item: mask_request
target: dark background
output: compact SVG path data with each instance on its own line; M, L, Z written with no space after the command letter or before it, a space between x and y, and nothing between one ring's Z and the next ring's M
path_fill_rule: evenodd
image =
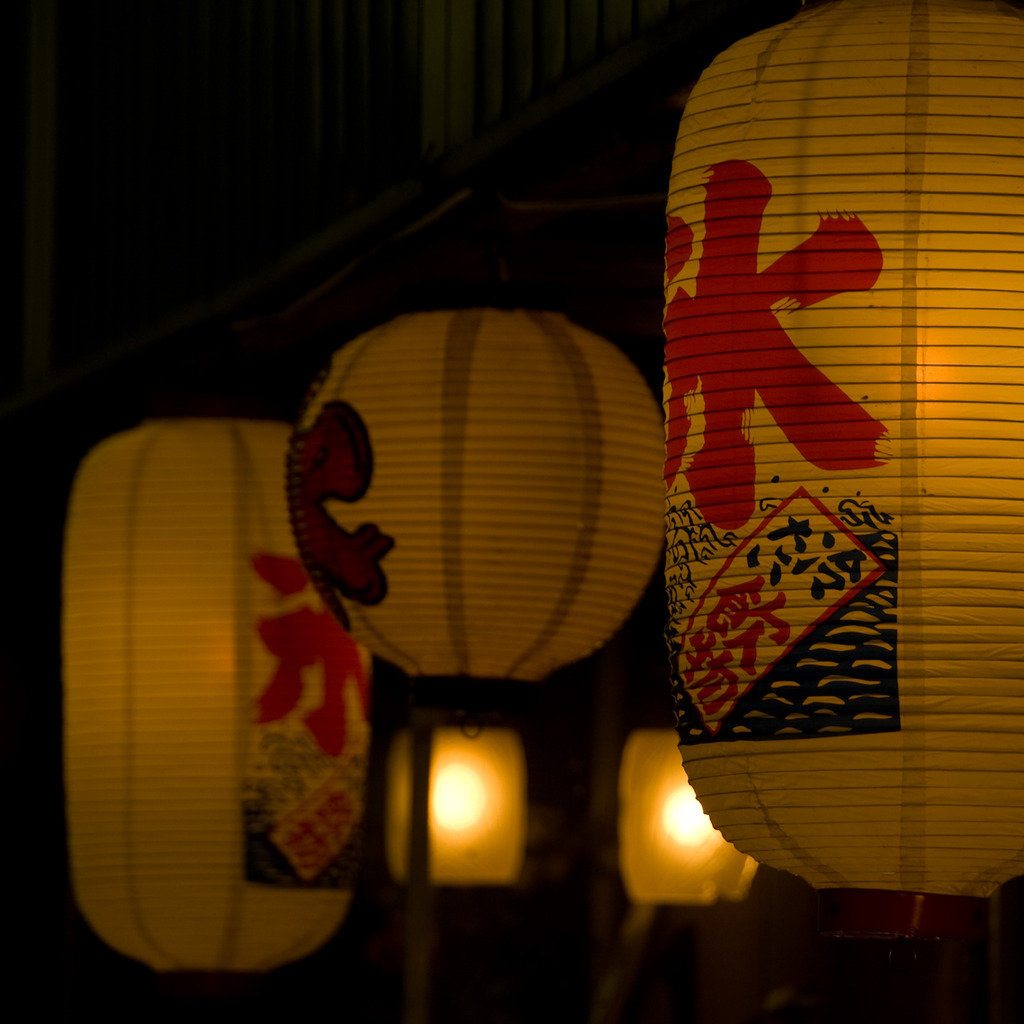
M336 347L404 309L447 301L459 305L517 291L524 302L556 308L622 347L660 394L664 200L676 127L687 91L708 61L731 41L793 14L797 0L156 0L19 0L8 5L4 39L17 176L7 231L14 338L0 347L0 447L7 470L1 503L7 584L0 649L0 758L6 779L2 876L7 888L5 975L12 1015L64 1019L329 1018L373 1023L400 1019L404 893L383 867L383 752L408 715L407 684L395 670L377 665L366 852L352 911L337 937L315 956L266 976L257 995L220 978L161 986L149 970L104 948L78 915L68 892L62 804L59 579L64 510L75 466L93 443L154 413L182 410L212 394L238 408L293 420L308 384ZM616 865L615 792L619 754L628 728L673 724L663 641L664 601L657 577L624 628L602 651L545 682L532 714L507 716L523 735L529 771L529 844L523 876L513 889L439 889L435 904L433 1020L448 1022L566 1021L727 1024L767 1021L1012 1023L1020 1018L1021 886L1011 882L994 902L990 945L828 940L817 936L815 895L798 879L762 868L747 902L704 908L631 909L623 894Z

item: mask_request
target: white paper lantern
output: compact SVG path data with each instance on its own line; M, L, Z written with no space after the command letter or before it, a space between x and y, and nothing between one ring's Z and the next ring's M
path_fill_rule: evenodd
M354 340L337 353L302 416L292 444L290 496L298 544L312 577L360 641L413 676L448 676L535 681L592 651L620 625L642 592L661 548L661 418L644 380L619 349L554 313L472 309L405 315Z
M792 21L739 42L714 61L692 93L680 129L669 197L666 378L670 641L687 772L712 820L738 848L820 886L981 898L1024 868L1024 487L1021 401L1024 367L1024 28L1019 11L985 0L844 0L805 9Z
M337 929L351 901L368 747L368 658L323 608L296 555L287 520L283 478L288 429L284 424L235 420L154 420L107 440L89 452L76 477L68 513L64 577L65 749L67 812L72 879L76 900L93 929L111 946L162 971L262 971L312 952Z

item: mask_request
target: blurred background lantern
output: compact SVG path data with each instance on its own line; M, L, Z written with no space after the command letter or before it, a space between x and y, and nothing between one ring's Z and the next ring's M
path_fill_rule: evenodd
M659 469L662 459L662 423L650 390L634 366L616 347L555 313L481 308L407 314L352 341L337 353L302 415L292 444L290 499L299 548L315 582L358 640L411 675L540 681L557 667L583 657L605 640L628 615L649 579L662 543Z
M526 837L526 778L525 755L519 735L510 728L485 728L471 736L458 727L440 727L433 731L430 776L429 843L430 882L440 885L512 885L518 878L522 867ZM411 744L409 731L403 730L393 738L388 760L385 850L391 875L401 882L408 878Z
M983 896L1024 869L1024 641L1022 423L1018 402L1024 375L1024 83L1024 28L1019 11L991 2L846 0L806 8L792 21L734 44L707 69L688 101L678 137L668 208L666 356L669 635L687 772L713 822L743 851L830 890L822 906L827 929L846 930L847 890L880 890L850 930L921 933L975 929L984 918Z
M670 729L636 729L628 735L623 752L619 778L619 863L625 889L632 902L684 905L709 905L720 899L739 901L747 895L756 870L756 862L727 843L704 812L680 763L676 733Z
M67 521L64 579L65 751L67 813L73 886L78 905L95 931L112 947L161 971L262 971L311 953L337 929L351 901L369 743L367 656L323 608L296 555L287 520L283 477L288 428L280 423L223 419L154 420L104 441L89 453L76 475Z

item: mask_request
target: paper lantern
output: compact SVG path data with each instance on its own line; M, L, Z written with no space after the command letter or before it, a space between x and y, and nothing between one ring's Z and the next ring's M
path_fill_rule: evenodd
M67 814L73 887L78 904L95 931L112 947L161 971L262 971L310 953L335 931L351 902L369 740L367 718L368 658L323 608L294 551L286 511L283 470L289 429L284 424L236 420L153 420L103 442L87 455L75 479L67 521L64 582L65 743Z
M624 747L619 776L619 859L624 887L632 902L686 905L709 905L720 899L736 901L746 897L756 870L756 862L727 843L705 814L681 766L675 732L670 729L644 729L631 731Z
M667 255L666 360L669 634L685 763L695 789L716 825L741 850L831 891L825 905L839 917L848 888L932 895L873 900L891 919L859 922L871 931L920 931L924 902L978 922L985 907L937 897L981 898L1024 869L1024 473L1024 425L1017 391L1024 379L1024 27L1019 12L982 0L846 0L807 8L790 22L736 43L701 76L682 120L670 187ZM914 908L915 920L898 920L900 907Z
M453 886L514 884L520 873L524 854L526 830L526 785L525 754L518 734L509 728L487 728L472 736L455 727L433 729L429 792L429 850L430 880L436 884ZM403 729L395 736L389 753L386 835L386 854L391 875L403 882L408 876L411 756L409 731Z
M619 349L554 313L470 308L405 315L352 341L337 353L302 415L292 444L290 493L298 545L315 582L357 639L413 676L450 676L538 681L559 666L588 654L621 624L644 588L662 545L660 475L662 458L661 417L642 377Z

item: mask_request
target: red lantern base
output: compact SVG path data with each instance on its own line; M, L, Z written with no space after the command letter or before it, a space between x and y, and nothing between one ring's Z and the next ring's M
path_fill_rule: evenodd
M819 890L819 929L823 935L846 937L903 937L919 939L946 939L981 940L987 936L988 899L971 897L873 889L832 888Z

